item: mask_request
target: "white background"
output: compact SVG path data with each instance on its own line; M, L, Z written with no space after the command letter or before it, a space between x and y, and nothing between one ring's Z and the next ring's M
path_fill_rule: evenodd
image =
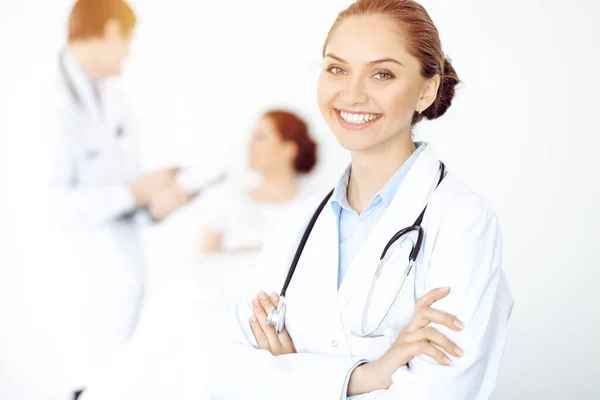
M600 274L598 160L599 133L596 117L599 92L599 2L580 0L563 1L519 0L429 0L423 1L441 32L442 42L463 82L447 117L418 127L418 137L432 142L437 153L452 170L484 196L496 210L504 233L504 266L516 301L510 325L510 334L494 399L599 399L600 319L597 290ZM143 132L142 150L145 167L153 168L172 163L213 167L225 161L234 169L243 171L246 138L257 113L271 105L293 107L308 119L321 147L321 162L312 183L320 187L330 185L347 159L322 121L315 102L321 45L336 13L351 2L338 0L264 0L225 2L132 0L140 21L132 56L126 69L125 80ZM27 128L35 118L36 77L54 61L54 54L62 43L70 0L0 0L0 398L3 383L11 378L17 364L26 364L27 348L18 357L6 355L27 338L27 316L18 311L28 302L18 295L29 278L27 262L42 245L35 242L35 201L36 147ZM158 251L168 254L170 246L159 243Z

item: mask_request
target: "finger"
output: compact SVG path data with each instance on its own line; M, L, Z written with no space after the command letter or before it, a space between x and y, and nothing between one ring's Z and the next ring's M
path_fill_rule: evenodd
M283 331L279 334L279 338L282 345L288 349L292 349L295 353L295 346L288 331L287 332L287 328L284 327ZM274 292L270 294L270 298L272 302L273 306L275 306L279 304L279 295Z
M283 331L279 334L279 338L280 342L284 348L293 352L296 352L295 346L292 339L287 330L288 329L284 327Z
M269 343L267 338L260 325L255 315L252 315L250 322L250 326L256 340L258 348L270 351Z
M254 314L259 322L263 331L268 339L270 349L272 353L279 351L281 346L281 342L280 342L274 326L267 325L267 314L264 309L258 298L253 299L253 308Z
M264 311L268 315L272 308L277 308L277 302L273 302L271 297L268 295L263 291L260 291L258 295L259 301L262 306Z
M448 353L456 357L462 357L465 353L456 344L441 333L436 329L432 327L428 327L420 330L414 333L410 334L408 340L412 340L419 341L425 340L434 344Z
M420 323L423 324L420 328L427 326L431 322L443 325L453 330L458 331L464 329L464 324L455 316L446 312L429 307L421 311L419 316L421 320Z
M450 292L450 288L446 287L447 288L440 288L434 289L429 292L417 300L415 304L415 308L423 308L430 307L434 303L439 300L447 296Z
M264 292L258 292L258 300L263 307L264 311L268 314L270 312L273 307L277 308L277 303L273 301L269 295Z
M411 350L412 356L415 357L422 354L428 356L439 363L443 365L450 365L452 362L444 353L435 347L430 343L426 341L418 341L412 343Z

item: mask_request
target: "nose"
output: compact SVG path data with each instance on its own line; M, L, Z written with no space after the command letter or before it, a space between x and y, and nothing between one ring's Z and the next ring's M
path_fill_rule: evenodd
M350 107L367 103L369 99L368 92L364 81L361 77L357 76L350 79L347 79L340 95L340 101L344 103L345 105Z

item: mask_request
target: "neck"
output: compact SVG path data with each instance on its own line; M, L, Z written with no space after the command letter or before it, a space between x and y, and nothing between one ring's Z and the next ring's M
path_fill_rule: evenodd
M69 50L75 59L82 67L85 73L94 84L97 83L106 77L100 65L98 53L93 42L87 41L86 42L80 41L69 42Z
M399 139L391 142L386 142L374 149L362 152L353 152L352 157L351 172L347 192L348 201L354 210L360 213L364 210L374 197L385 185L394 174L410 156L416 149L411 137L410 132L404 135L400 135Z
M263 173L263 180L259 187L256 189L257 197L259 197L265 201L285 201L294 197L297 193L298 189L296 176L296 172L291 168L282 168L282 169L270 171L267 173Z

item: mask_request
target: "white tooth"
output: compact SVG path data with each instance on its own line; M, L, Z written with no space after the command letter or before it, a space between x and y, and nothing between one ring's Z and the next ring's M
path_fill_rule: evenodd
M356 114L345 112L340 111L340 116L347 122L355 124L361 124L363 123L372 121L378 118L379 117L375 114Z

